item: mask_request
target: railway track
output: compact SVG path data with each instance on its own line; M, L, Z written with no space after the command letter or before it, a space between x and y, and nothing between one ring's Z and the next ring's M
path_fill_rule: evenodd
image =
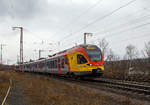
M112 87L124 90L134 92L139 94L150 95L150 86L146 85L136 84L138 83L134 84L136 83L131 83L124 81L122 82L118 81L120 82L116 81L110 81L103 79L99 79L101 80L95 80L95 82L98 82L106 84L106 86Z
M139 83L140 84L136 83L134 83L130 82L129 84L129 81L119 81L115 80L117 81L112 80L112 81L102 78L104 79L92 80L78 80L69 78L59 77L59 79L63 79L63 80L75 83L78 83L79 85L83 85L88 87L96 89L104 90L108 91L107 90L118 94L130 96L130 97L142 100L150 101L150 86L146 85L142 85Z
M103 78L94 80L86 79L79 79L67 78L63 76L59 76L55 75L50 76L48 73L47 76L49 76L49 77L65 81L78 84L79 85L91 88L107 91L111 91L111 92L123 95L142 100L150 101L150 86L146 85L144 85L127 81L111 80L105 79ZM43 75L46 76L46 74ZM32 74L34 74L33 72Z

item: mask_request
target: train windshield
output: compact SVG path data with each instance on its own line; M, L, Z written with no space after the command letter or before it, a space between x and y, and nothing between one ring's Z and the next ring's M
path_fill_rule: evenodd
M101 61L102 57L101 56L101 50L96 46L88 46L84 47L84 48L91 62L92 61Z
M96 50L96 51L91 50L93 51L87 50L89 51L86 51L88 56L91 62L92 61L100 61L101 59L101 52Z

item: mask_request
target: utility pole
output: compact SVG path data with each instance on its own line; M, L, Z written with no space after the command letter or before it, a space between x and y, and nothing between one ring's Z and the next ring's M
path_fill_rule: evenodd
M12 27L13 29L14 30L18 28L19 30L20 28L20 70L23 71L23 61L24 63L23 58L23 27Z
M1 60L0 64L4 63L3 62L3 54L2 56L3 52L3 46L7 46L4 44L0 44L1 48L1 57L0 62Z
M41 57L41 52L45 51L43 50L39 50L39 60Z
M51 52L53 50L39 50L39 60L41 57L41 52L47 51Z
M39 53L39 60L41 57L41 52L47 51L51 52L53 50L35 50L33 51L38 51Z
M86 44L86 40L87 36L92 36L94 34L90 33L84 33L84 44Z
M17 53L17 63L18 65L20 61L19 60L19 55Z

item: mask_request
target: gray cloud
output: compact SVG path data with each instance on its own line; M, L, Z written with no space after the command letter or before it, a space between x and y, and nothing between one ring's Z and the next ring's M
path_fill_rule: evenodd
M27 18L25 19L30 18L31 18L35 16L35 14L37 14L39 10L40 12L41 7L40 4L41 6L40 2L41 4L41 0L1 0L0 3L0 16L11 16L13 18L18 18L22 19Z
M128 28L134 27L137 25L143 24L149 22L148 16L143 18L141 17L149 15L149 1L139 0L132 4L122 9L110 16L101 21L97 21L93 24L89 25L86 29L80 30L83 27L94 21L96 19L102 17L117 8L132 0L102 0L100 3L88 10L86 9L95 4L99 0L0 0L0 43L5 43L8 45L6 49L7 58L4 59L11 59L15 60L17 59L13 56L18 54L19 42L19 30L11 31L13 26L24 26L24 34L25 50L24 48L26 59L29 59L33 54L33 49L54 49L53 53L58 51L58 46L57 44L60 39L64 39L61 42L61 47L59 49L66 49L66 47L72 47L76 43L82 43L83 39L83 32L90 32L94 33L93 37L86 39L89 43L93 42L97 42L97 39L100 39L104 37L108 40L114 50L118 53L123 54L124 51L118 51L122 46L126 46L130 41L128 40L122 43L118 41L131 38L135 36L139 36L145 33L149 33L149 26L145 26L145 27L134 30L130 29L130 30L119 33L121 31ZM134 41L131 41L131 44L136 44L136 41L144 42L140 45L137 46L141 49L145 41L148 41L148 39L140 38ZM46 43L52 42L55 44L51 46L47 44L43 45L37 45L39 44L34 45L33 42L41 42L42 39ZM115 42L121 43L118 47L113 43ZM100 31L100 34L96 35L94 34ZM108 35L112 36L114 37L105 37ZM47 52L42 56L46 56ZM70 34L76 32L76 34ZM12 50L13 47L16 50Z

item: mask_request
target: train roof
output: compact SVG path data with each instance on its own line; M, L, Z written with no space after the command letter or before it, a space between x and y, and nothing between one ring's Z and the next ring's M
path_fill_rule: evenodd
M80 47L85 48L89 46L95 47L98 48L96 45L90 44L81 44L77 46L75 46L73 47L59 52L52 55L47 58L43 59L36 60L32 62L24 63L27 64L36 63L42 61L47 60L60 56L65 55L71 53L69 52L78 51L76 50Z
M75 46L73 47L59 52L54 55L56 55L60 54L65 53L68 51L75 49L79 47L83 47L84 48L88 46L96 47L99 48L95 45L91 44L81 44L77 46Z

